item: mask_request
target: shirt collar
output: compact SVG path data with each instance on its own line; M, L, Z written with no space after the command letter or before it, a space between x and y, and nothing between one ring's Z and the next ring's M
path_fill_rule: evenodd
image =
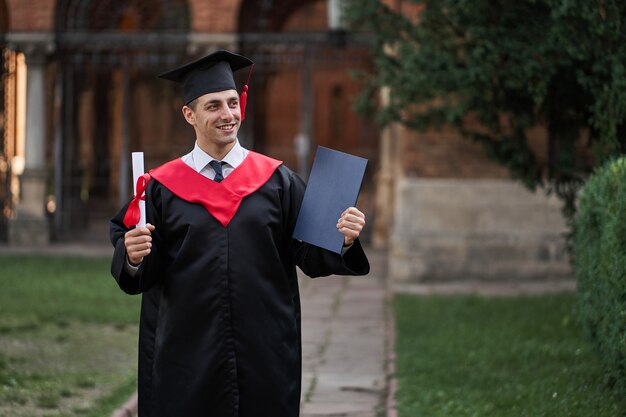
M196 171L199 172L211 162L214 158L201 149L196 141L195 145L192 151L193 164ZM234 168L240 165L246 157L246 153L237 140L234 146L222 160Z

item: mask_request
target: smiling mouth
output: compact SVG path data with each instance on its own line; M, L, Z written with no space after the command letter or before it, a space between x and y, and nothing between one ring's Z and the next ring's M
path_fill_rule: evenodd
M234 129L235 125L236 124L226 124L228 125L224 125L217 127L221 130L230 130Z

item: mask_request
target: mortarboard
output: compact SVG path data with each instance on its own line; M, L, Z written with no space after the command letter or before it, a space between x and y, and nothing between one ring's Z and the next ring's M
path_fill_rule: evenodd
M183 88L183 95L184 103L188 104L197 98L207 93L218 92L227 90L236 89L233 73L238 70L246 67L254 65L253 61L243 56L224 50L218 50L218 51L169 71L162 73L158 77L176 82L182 84ZM248 86L250 75L249 73L248 81L244 87L241 96L241 106L242 120L244 120Z

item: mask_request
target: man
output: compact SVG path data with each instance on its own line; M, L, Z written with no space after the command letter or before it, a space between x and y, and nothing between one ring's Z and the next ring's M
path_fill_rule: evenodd
M334 274L363 275L369 273L369 265L358 239L365 222L364 215L354 207L348 208L337 222L337 230L344 235L344 253L339 255L293 239L292 235L305 187L304 182L279 161L242 148L238 142L237 135L243 115L232 72L253 64L247 58L225 51L218 52L164 74L160 77L182 83L185 105L182 110L185 119L195 129L196 143L192 152L151 171L146 191L146 227L130 228L127 209L123 209L111 222L111 239L115 247L111 271L123 291L133 294L142 293L139 345L139 417L296 417L299 413L301 370L300 303L295 265L312 277Z

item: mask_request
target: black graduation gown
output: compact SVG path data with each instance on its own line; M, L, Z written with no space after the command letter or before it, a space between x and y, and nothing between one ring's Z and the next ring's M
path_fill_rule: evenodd
M115 247L112 265L112 273L121 289L130 294L143 293L141 309L139 344L139 416L144 417L295 417L299 415L301 383L301 334L299 293L295 265L311 278L333 274L362 275L369 273L368 261L358 241L342 256L291 238L305 186L304 181L281 164L258 190L244 198L230 223L224 226L201 205L183 200L154 178L150 181L146 190L146 217L155 227L152 251L133 278L123 268L126 259L123 234L128 230L122 222L126 207L110 223L111 240Z

